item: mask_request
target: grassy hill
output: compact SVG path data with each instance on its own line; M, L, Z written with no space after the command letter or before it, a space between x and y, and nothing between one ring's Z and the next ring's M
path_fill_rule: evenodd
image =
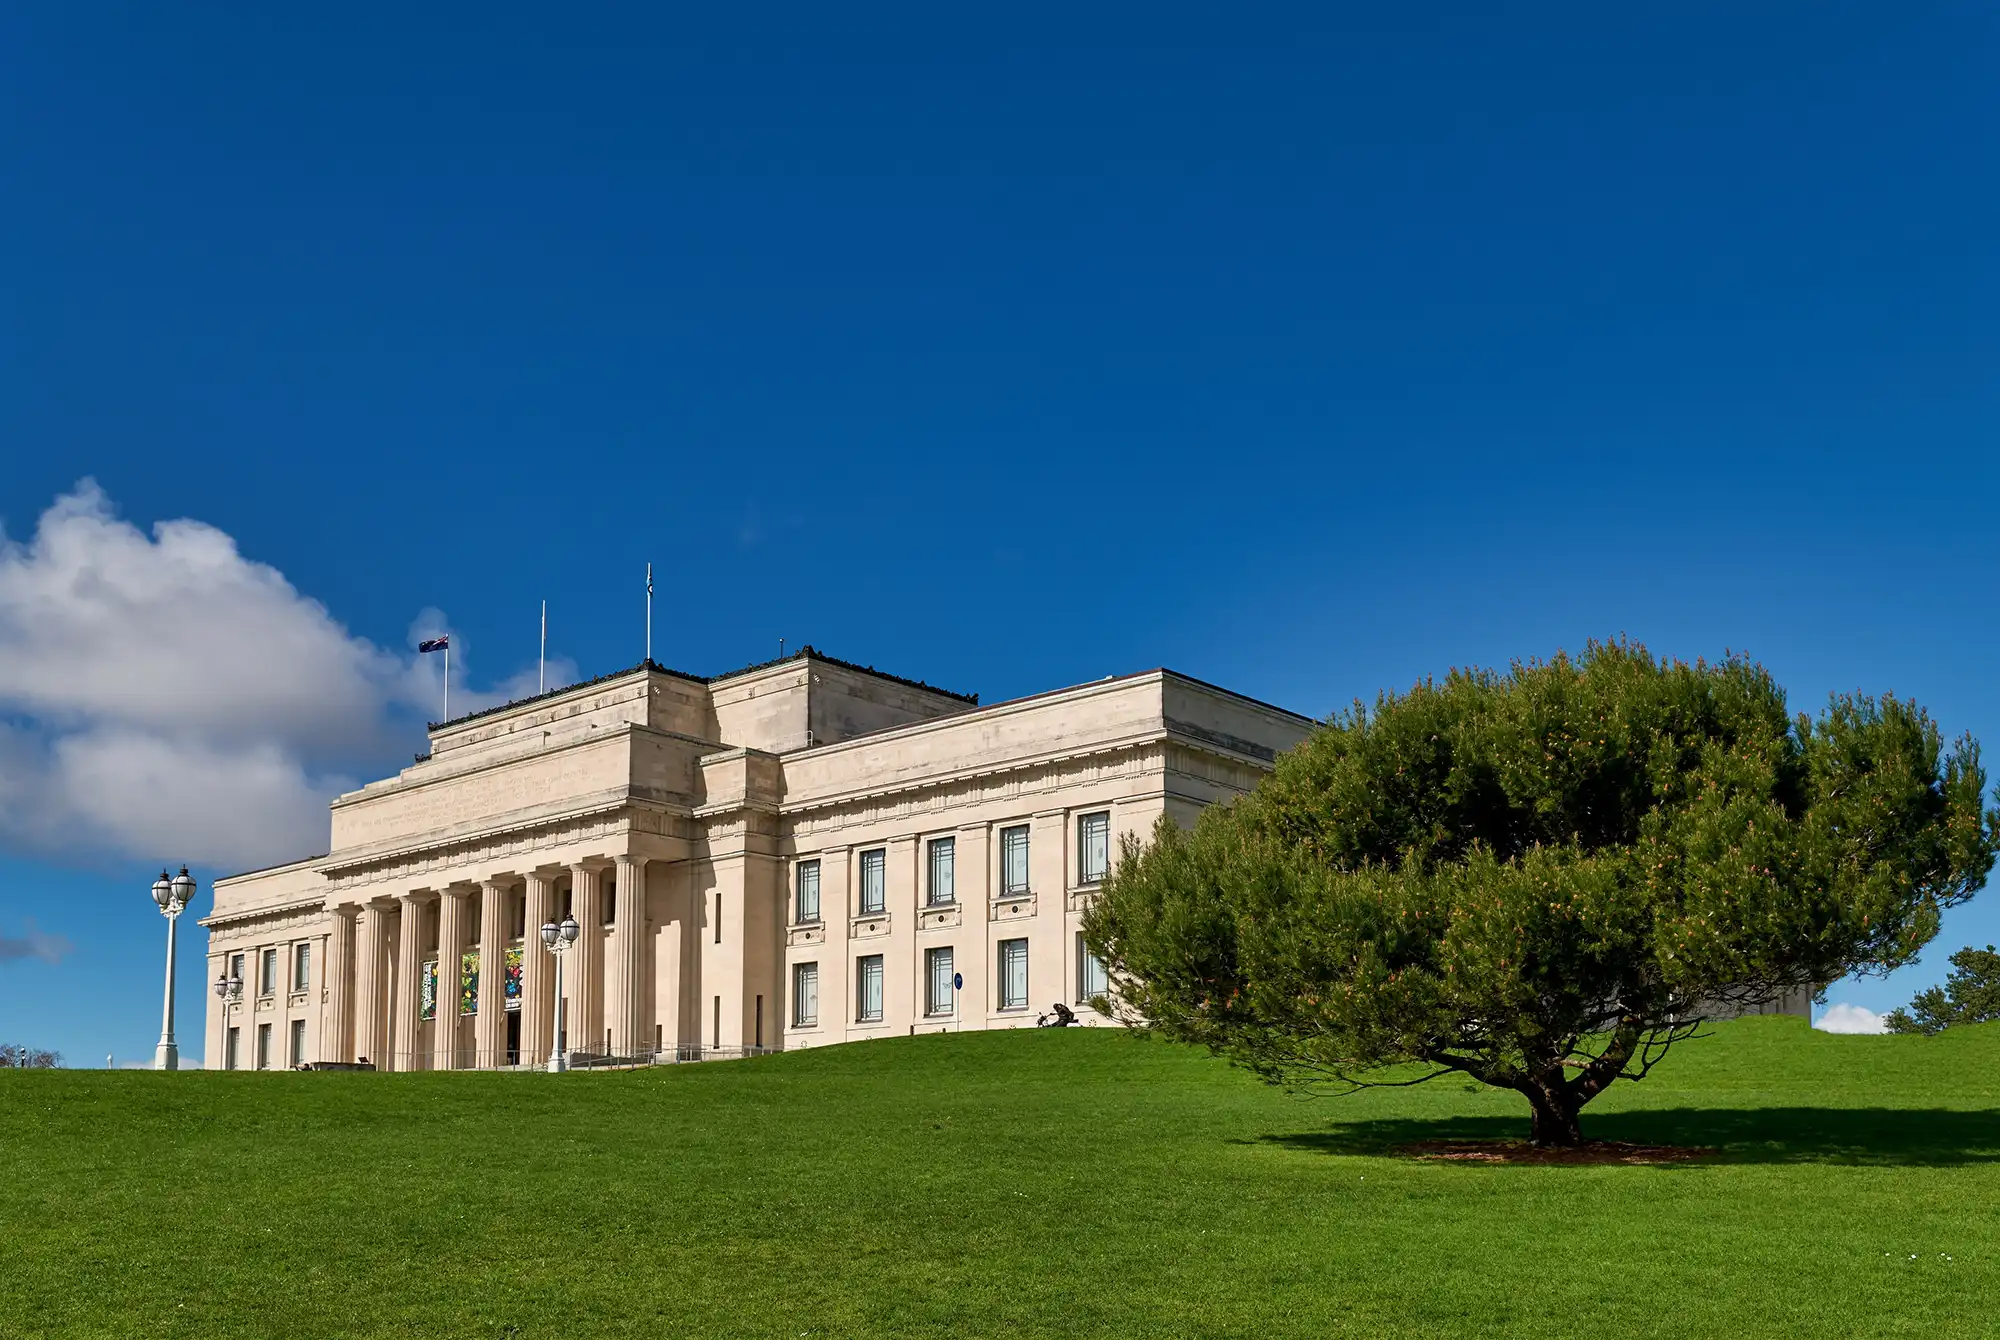
M1588 1136L1715 1146L1715 1160L1682 1166L1480 1166L1412 1162L1384 1151L1408 1139L1521 1134L1524 1103L1447 1084L1313 1101L1287 1096L1202 1055L1105 1031L1047 1031L916 1038L752 1060L605 1075L0 1073L0 1336L83 1336L1107 1335L1124 1336L1989 1336L2000 1332L2000 1025L1923 1038L1826 1037L1792 1019L1731 1023L1585 1111Z

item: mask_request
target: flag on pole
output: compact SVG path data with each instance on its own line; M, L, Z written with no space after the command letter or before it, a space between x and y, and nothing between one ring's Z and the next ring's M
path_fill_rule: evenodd
M441 720L450 720L449 711L450 639L446 634L438 637L420 642L417 649L420 654L441 651L445 652L444 682L443 687L443 712Z
M436 638L420 642L417 649L419 653L429 653L439 651L448 650L450 645L449 634Z

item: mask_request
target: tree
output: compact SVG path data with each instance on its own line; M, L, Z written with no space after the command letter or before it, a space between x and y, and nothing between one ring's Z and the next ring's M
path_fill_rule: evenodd
M1940 911L1970 898L1992 867L1999 814L1985 813L1978 745L1965 737L1942 759L1938 730L1918 706L1892 698L1835 697L1817 721L1788 717L1783 692L1762 668L1734 655L1717 664L1662 662L1623 640L1499 673L1463 670L1335 716L1288 754L1249 797L1204 811L1188 832L1163 819L1147 843L1131 841L1084 924L1089 948L1107 964L1125 1021L1171 1038L1204 1044L1272 1082L1307 1088L1420 1082L1455 1072L1526 1096L1537 1144L1578 1144L1580 1108L1618 1079L1636 1080L1705 1020L1859 972L1884 972L1910 960L1936 932Z
M1949 957L1953 969L1942 989L1933 987L1918 993L1908 1008L1892 1010L1886 1021L1890 1032L1933 1034L1955 1025L2000 1021L2000 951L1990 944L1982 950L1968 946Z
M33 1048L20 1044L0 1043L0 1068L58 1068L62 1062L60 1053L45 1049Z

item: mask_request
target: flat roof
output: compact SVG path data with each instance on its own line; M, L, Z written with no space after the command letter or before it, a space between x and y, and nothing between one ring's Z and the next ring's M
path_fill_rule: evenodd
M796 653L711 676L706 676L672 669L649 659L637 664L534 695L510 701L444 721L427 723L427 731L435 731L515 710L534 703L550 700L648 670L691 682L712 685L794 662L815 661L977 706L979 701L978 695L950 691L927 683L828 655L808 644Z

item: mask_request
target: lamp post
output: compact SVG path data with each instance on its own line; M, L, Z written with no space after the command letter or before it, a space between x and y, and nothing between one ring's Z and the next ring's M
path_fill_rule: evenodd
M155 1070L173 1071L178 1069L178 1051L174 1036L174 998L177 917L191 904L196 885L184 865L178 876L170 878L164 869L151 888L152 896L161 913L168 920L167 960L164 992L162 1032L156 1048Z
M565 953L578 939L580 927L571 913L559 926L553 921L543 924L540 933L545 947L555 958L555 1011L552 1047L546 1066L549 1073L561 1073L567 1069L564 1041L565 1009L563 964Z
M229 1068L231 1059L227 1054L228 1023L228 1007L240 1000L243 979L225 970L213 983L214 993L224 1006L223 1043L225 1054L222 1062L223 1068Z

